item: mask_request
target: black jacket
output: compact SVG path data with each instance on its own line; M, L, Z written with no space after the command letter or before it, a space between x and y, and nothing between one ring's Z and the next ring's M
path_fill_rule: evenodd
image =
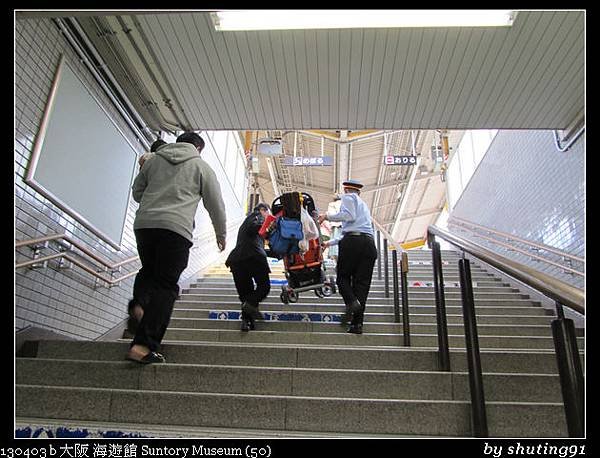
M258 234L259 231L265 219L259 211L255 211L248 215L242 224L239 230L236 245L229 255L225 263L227 267L257 256L266 257L267 255L264 249L264 240Z

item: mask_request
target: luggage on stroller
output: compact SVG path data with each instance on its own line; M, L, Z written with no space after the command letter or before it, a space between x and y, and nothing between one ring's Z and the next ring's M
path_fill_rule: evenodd
M274 216L266 219L259 233L269 240L270 249L267 255L284 260L285 275L289 284L283 285L280 298L284 304L297 302L299 292L313 290L318 297L327 297L336 293L335 281L332 275L328 278L323 258L321 243L321 236L318 224L312 224L305 219L303 226L302 216L304 210L304 218L311 218L313 223L316 212L314 201L311 196L306 193L291 192L283 194L275 199L272 204L271 209ZM305 235L316 236L307 240Z

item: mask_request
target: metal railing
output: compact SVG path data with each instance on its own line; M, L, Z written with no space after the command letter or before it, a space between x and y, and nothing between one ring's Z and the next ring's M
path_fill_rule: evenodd
M476 236L506 248L512 251L518 252L533 259L535 259L560 268L569 273L585 277L585 273L580 271L548 259L544 257L518 248L488 236L483 235L476 230L478 230L503 237L506 240L521 243L528 246L530 250L545 251L560 256L566 261L570 262L575 261L581 263L585 263L585 259L565 252L552 247L534 242L509 234L476 224L457 217L453 217L449 220L449 224L458 226L473 232Z
M475 437L487 437L487 423L481 366L469 260L464 258L464 253L468 253L507 274L541 292L555 301L558 318L552 321L552 329L569 437L583 437L585 429L584 418L584 390L583 375L573 320L565 319L563 306L567 306L581 313L585 313L585 299L583 291L489 250L477 244L450 233L435 226L428 226L428 240L432 249L436 292L436 308L439 314L445 314L443 303L443 281L435 274L438 270L441 274L441 260L439 256L439 244L435 240L436 235L460 249L463 253L463 258L459 262L461 293L471 396L473 430ZM447 329L438 326L439 353L441 362L450 353L447 344Z
M132 276L137 274L139 269L135 270L117 278L112 278L112 274L119 271L121 267L139 260L139 256L131 257L116 263L111 263L97 255L81 244L65 234L57 233L38 238L18 241L14 244L16 249L24 247L31 247L34 253L33 259L15 264L15 269L27 267L33 268L40 265L47 265L48 261L55 260L65 260L79 267L93 276L97 279L106 283L111 287ZM85 255L102 266L100 271L82 261L73 256L71 247L75 247ZM47 256L40 256L41 249L48 248L48 243L53 241L57 242L61 251ZM105 276L101 272L111 271L111 277ZM60 242L66 242L70 247L62 243Z
M404 346L410 346L409 300L408 299L408 283L407 276L409 268L407 255L398 241L392 239L391 235L378 222L374 220L374 226L377 230L376 235L377 235L376 244L378 255L378 279L381 279L381 248L380 239L383 234L384 280L384 294L385 298L389 298L389 276L388 253L388 240L392 241L392 283L393 289L394 319L396 323L400 323L400 314L402 314L403 334L403 342ZM399 264L397 251L401 251L401 260ZM400 276L398 274L398 265L400 265ZM400 286L398 280L400 278ZM400 305L402 309L400 312Z

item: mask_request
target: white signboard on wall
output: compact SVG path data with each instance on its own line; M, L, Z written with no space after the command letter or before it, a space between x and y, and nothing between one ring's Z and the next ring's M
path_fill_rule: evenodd
M37 136L25 181L92 232L115 248L120 249L136 163L136 150L100 103L89 91L84 84L61 57L39 132Z

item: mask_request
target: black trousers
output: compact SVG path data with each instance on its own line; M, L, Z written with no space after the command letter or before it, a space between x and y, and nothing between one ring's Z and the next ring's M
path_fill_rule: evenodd
M179 293L178 281L181 274L187 266L189 258L189 251L193 244L182 236L170 230L155 228L151 229L139 229L135 231L138 253L143 266L136 276L134 284L134 302L142 306L144 313L131 345L145 345L152 351L158 351L169 323L175 301Z
M362 323L364 311L371 283L374 265L377 258L377 250L373 238L363 235L345 235L339 243L339 250L337 266L337 276L336 283L347 307L357 299L361 305L362 310L358 318L358 323Z
M242 303L247 302L256 307L270 293L270 281L269 277L270 269L266 257L260 256L254 256L231 264L230 267L239 298Z

